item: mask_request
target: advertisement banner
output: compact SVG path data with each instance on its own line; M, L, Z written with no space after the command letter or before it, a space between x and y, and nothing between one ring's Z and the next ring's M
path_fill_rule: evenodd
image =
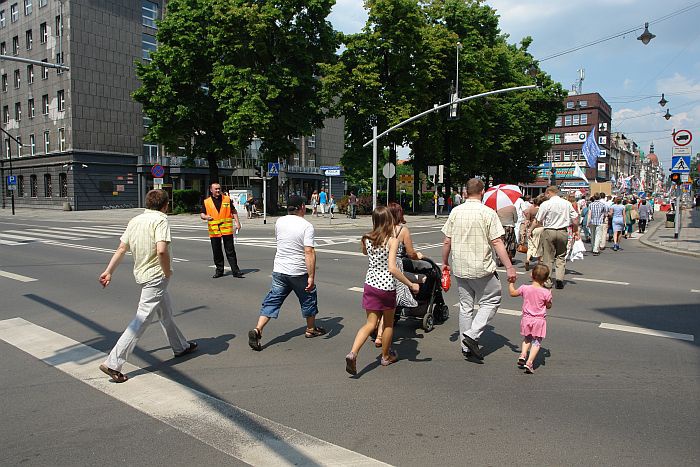
M587 136L587 132L577 132L573 133L565 133L564 136L564 143L582 143L586 140Z

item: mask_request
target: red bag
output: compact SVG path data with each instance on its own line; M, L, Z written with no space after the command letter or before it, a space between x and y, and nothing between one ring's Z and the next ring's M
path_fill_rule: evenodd
M451 283L451 275L449 270L447 269L443 269L443 271L441 279L441 286L444 291L448 291L450 289Z

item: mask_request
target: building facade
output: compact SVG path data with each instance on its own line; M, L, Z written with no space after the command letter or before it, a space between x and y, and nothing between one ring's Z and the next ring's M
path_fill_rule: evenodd
M139 85L135 70L135 61L148 59L150 53L157 48L157 23L168 6L166 0L0 0L0 55L8 56L0 61L2 127L12 138L3 133L0 161L3 208L7 205L10 194L5 176L11 173L17 177L17 187L14 193L16 206L80 210L141 206L146 192L154 186L151 169L156 163L165 166L164 188L196 188L204 195L210 182L206 159L196 159L194 166L185 166L183 158L165 154L161 145L143 140L148 126L140 105L130 97ZM281 163L283 176L269 184L280 188L274 194L302 193L319 188L329 182L318 166L339 164L344 144L343 118L325 121L325 128L298 140L299 156ZM262 180L255 176L255 166L260 166L257 141L249 149L220 162L221 183L227 188L251 189L258 197L262 191ZM64 64L69 70L59 70L19 61L12 61L13 57ZM342 185L342 178L333 182Z

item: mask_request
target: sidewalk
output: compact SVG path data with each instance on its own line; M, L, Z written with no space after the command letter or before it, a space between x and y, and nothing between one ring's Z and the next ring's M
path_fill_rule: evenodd
M678 239L674 239L675 228L665 228L665 213L660 212L656 214L651 227L646 234L640 237L640 242L647 246L668 252L678 254L700 258L700 211L693 208L682 211L681 230Z

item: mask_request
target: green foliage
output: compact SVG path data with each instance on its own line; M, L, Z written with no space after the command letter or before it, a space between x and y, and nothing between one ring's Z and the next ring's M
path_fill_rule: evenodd
M190 189L188 190L173 190L172 195L172 210L173 214L193 213L197 212L197 207L200 203L201 193L197 190Z

